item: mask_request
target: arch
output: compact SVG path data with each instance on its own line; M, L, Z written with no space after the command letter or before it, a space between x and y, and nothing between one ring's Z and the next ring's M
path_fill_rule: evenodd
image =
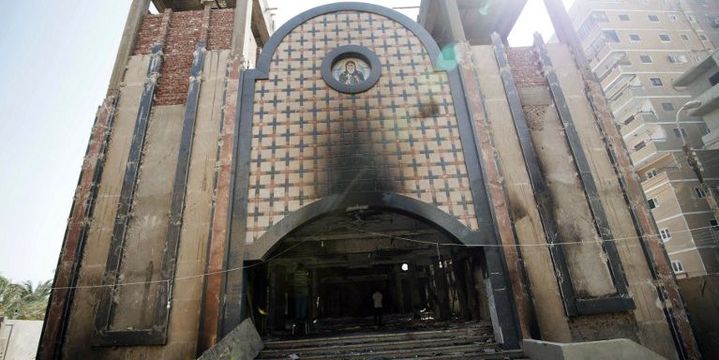
M252 246L253 250L247 254L254 259L265 260L270 251L277 246L280 241L292 231L305 224L326 215L352 207L365 207L379 209L388 209L424 220L438 227L455 238L461 243L469 247L483 246L491 243L481 231L473 231L466 226L453 216L432 205L397 193L381 192L369 192L359 193L336 194L325 197L301 208L284 217L281 221L271 226Z
M258 73L256 75L258 79L268 76L271 60L277 48L282 42L287 35L297 27L309 20L315 17L334 12L341 11L359 11L372 13L386 17L400 23L417 37L427 51L431 59L432 65L439 70L441 69L441 52L439 47L427 30L408 17L392 9L378 5L358 2L343 2L319 6L308 10L294 17L281 26L269 39L263 48L255 68Z

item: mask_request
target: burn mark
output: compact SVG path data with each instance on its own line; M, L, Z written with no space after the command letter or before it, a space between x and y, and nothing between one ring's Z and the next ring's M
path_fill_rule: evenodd
M328 184L327 193L320 192L319 196L325 196L331 194L359 192L401 192L398 178L398 166L390 161L387 154L383 152L384 144L387 140L384 136L380 143L373 141L370 134L382 132L387 130L373 128L371 124L367 119L359 118L343 119L341 122L345 127L339 135L331 137L327 148L327 168Z
M439 111L439 106L435 100L436 99L432 98L429 103L421 104L420 103L419 110L419 114L420 118L427 118L432 117L438 115Z

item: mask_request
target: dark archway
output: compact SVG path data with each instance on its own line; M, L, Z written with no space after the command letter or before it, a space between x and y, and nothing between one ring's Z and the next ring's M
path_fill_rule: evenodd
M262 262L246 261L246 315L252 319L260 333L273 339L290 339L299 336L321 336L351 333L365 333L370 329L393 332L424 330L443 330L459 327L483 327L482 341L492 341L492 333L489 328L491 307L486 285L487 274L482 245L465 245L455 234L471 239L471 232L448 215L415 200L388 193L369 193L344 199L330 197L289 215L271 229L264 240L274 245L262 257ZM373 327L372 294L381 292L384 323L379 328ZM437 222L451 224L451 231L439 226ZM428 216L439 221L427 221Z
M448 214L434 206L400 194L384 192L357 192L346 194L334 194L306 206L290 214L268 229L265 233L254 245L249 247L246 260L264 260L281 239L304 224L326 215L351 209L365 208L372 209L386 209L417 218L432 224L448 234L460 243L470 247L480 246L490 244L485 235L487 231L472 231L453 216Z

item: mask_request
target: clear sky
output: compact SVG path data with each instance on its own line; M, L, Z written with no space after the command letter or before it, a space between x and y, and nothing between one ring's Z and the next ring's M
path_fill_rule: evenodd
M52 278L55 269L83 158L96 110L104 97L129 6L130 0L99 1L95 0L72 0L68 1L11 1L4 5L0 17L0 121L0 274L16 281L31 280L35 282ZM540 0L530 0L509 39L511 46L530 45L534 31L540 31L548 40L552 33L551 25ZM297 13L318 5L333 2L328 0L307 0L301 1L269 0L271 7L275 7L277 27ZM419 5L419 0L374 0L369 2L391 7ZM416 18L416 10L401 10L411 18ZM574 0L564 0L567 6Z

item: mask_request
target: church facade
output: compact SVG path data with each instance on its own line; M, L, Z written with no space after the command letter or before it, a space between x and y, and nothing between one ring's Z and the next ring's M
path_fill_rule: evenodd
M156 1L160 14L147 14L148 0L134 0L107 98L98 111L75 197L40 346L39 358L197 358L249 318L260 335L278 334L301 322L310 333L339 318L350 323L369 315L368 299L375 290L384 293L386 314L449 321L491 321L494 339L503 349L517 349L525 337L565 343L627 337L668 358L695 358L698 350L662 244L598 85L575 56L571 32L563 43L547 44L538 36L533 47L508 48L503 40L508 30L489 19L507 15L503 7L479 20L459 12L458 1L422 2L419 23L385 7L359 3L332 4L305 11L274 31L262 1ZM567 15L546 1L559 32ZM468 31L478 21L488 29Z

